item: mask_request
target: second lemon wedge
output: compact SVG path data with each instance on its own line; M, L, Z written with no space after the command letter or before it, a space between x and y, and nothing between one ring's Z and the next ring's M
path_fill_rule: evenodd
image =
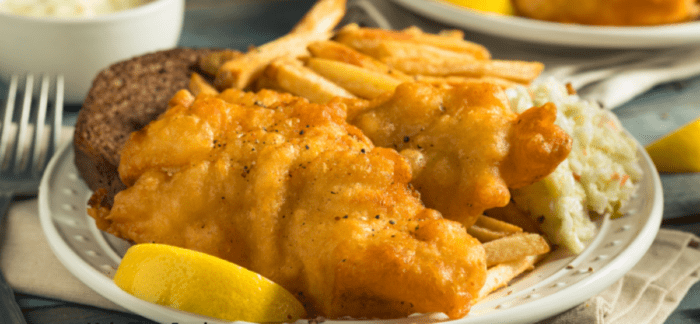
M445 0L458 5L477 10L482 11L495 13L505 15L514 15L514 10L510 0Z
M700 118L663 137L648 145L646 149L657 168L661 172L700 172Z
M120 288L137 297L151 302L202 315L232 321L265 322L290 322L305 316L304 307L292 294L282 287L258 274L227 261L210 255L186 249L160 244L138 244L129 248L115 274L114 281Z

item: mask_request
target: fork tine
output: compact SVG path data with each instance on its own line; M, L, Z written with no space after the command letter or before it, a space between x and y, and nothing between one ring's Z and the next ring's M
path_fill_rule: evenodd
M41 83L39 101L34 132L34 148L28 163L30 162L32 174L37 175L43 170L43 160L41 154L44 142L44 132L49 90L49 76L44 73Z
M57 151L61 138L62 120L63 112L64 90L64 79L63 75L58 75L56 79L56 95L54 105L53 121L52 130L52 137L51 146L47 150L47 160Z
M10 85L8 92L8 97L3 118L2 131L0 134L0 170L4 170L7 162L11 161L5 157L8 155L6 154L9 144L9 139L13 116L17 91L18 81L18 76L14 74L11 78Z
M32 74L28 74L26 77L24 97L23 99L21 115L20 114L19 130L17 134L17 139L15 142L15 146L14 173L20 173L23 169L23 159L25 158L28 147L27 148L26 141L28 136L27 132L29 117L31 110L31 103L32 99L34 78Z

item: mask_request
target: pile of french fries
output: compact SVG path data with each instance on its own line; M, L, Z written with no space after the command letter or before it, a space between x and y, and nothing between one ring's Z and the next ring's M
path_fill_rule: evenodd
M216 52L203 59L199 66L208 76L193 74L190 83L190 91L195 95L202 93L216 94L220 91L230 88L247 90L270 89L291 93L317 103L325 103L336 97L372 99L386 92L392 92L400 83L417 81L435 84L453 84L473 82L490 82L505 88L520 84L528 84L539 76L543 68L542 63L492 59L488 50L482 46L465 40L462 32L453 30L430 34L413 27L398 31L363 28L355 24L350 24L333 31L345 13L345 0L319 0L294 28L287 35L243 53L232 50ZM536 262L550 251L550 245L530 226L516 226L518 218L524 216L504 209L510 218L482 216L467 231L482 243L487 255L487 280L476 300L481 300L522 273L533 268Z
M524 232L520 226L487 216L483 215L478 218L476 223L467 229L468 233L480 241L486 253L487 273L487 279L479 294L477 301L486 297L495 290L508 285L511 280L526 271L533 269L536 262L542 259L550 250L550 245L540 234Z
M253 90L267 88L284 91L307 98L312 102L324 103L337 96L355 98L372 99L404 82L420 81L438 84L448 84L478 81L489 81L505 88L520 84L528 84L540 75L544 66L537 62L492 59L489 51L481 45L464 40L463 32L456 30L448 30L435 34L426 33L415 26L399 31L363 28L353 23L333 30L345 14L345 0L319 0L288 34L271 42L250 49L245 53L229 50L215 53L205 58L201 63L202 70L213 77L213 85L202 85L204 78L194 80L198 85L194 87L197 91L212 91L232 88Z

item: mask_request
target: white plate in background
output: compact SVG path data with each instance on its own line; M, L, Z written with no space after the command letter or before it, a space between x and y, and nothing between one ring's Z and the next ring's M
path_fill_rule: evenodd
M694 44L700 44L700 21L689 22L656 26L624 27L595 26L550 22L537 20L521 17L484 13L447 2L438 0L392 0L398 4L418 14L443 23L487 34L529 42L564 46L618 49L625 48L664 48Z

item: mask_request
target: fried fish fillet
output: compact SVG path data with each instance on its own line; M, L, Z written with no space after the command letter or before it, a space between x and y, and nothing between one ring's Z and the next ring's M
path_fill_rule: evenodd
M553 171L569 154L572 142L570 136L554 124L556 117L556 107L552 104L532 108L519 115L511 110L505 93L499 86L486 82L475 82L460 85L439 87L420 83L404 83L394 91L369 102L349 99L337 99L346 103L350 122L360 128L376 146L392 148L402 152L411 162L414 173L411 184L419 191L426 206L439 210L446 218L458 221L467 227L471 226L486 209L505 206L510 200L509 189L522 187L540 180Z
M439 212L426 208L410 185L411 169L407 161L394 150L376 147L355 127L347 124L344 105L340 104L316 105L300 98L265 90L255 93L228 90L217 96L201 95L194 99L185 90L177 94L170 109L144 129L132 134L123 150L119 171L127 189L117 194L111 209L100 204L100 192L91 198L89 212L100 229L133 242L158 242L197 250L234 262L273 280L300 298L310 316L381 318L403 317L416 312L443 312L452 318L466 316L485 279L486 265L483 247L457 222L444 219Z
M700 14L700 2L696 0L512 0L517 13L530 18L567 23L573 23L593 25L630 26L642 26L668 24L689 21L697 18Z

